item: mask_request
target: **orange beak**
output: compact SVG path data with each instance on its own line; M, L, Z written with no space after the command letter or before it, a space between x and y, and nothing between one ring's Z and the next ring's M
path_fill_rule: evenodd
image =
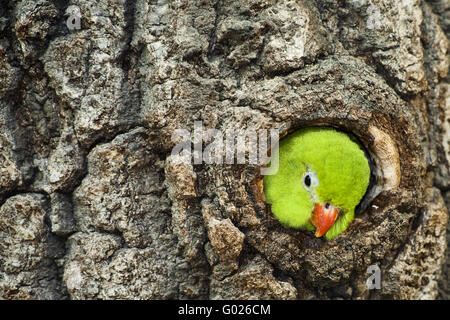
M312 218L311 217L311 222L316 228L316 234L315 232L316 237L321 237L329 230L336 220L338 216L338 208L326 203L322 206L320 203L316 203Z

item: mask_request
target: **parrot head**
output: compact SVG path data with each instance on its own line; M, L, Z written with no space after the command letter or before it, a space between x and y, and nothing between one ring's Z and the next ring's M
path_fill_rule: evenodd
M332 128L314 127L299 130L281 140L278 147L279 167L277 174L264 176L263 183L266 200L271 206L272 212L281 223L289 227L298 228L313 231L318 238L324 236L329 240L334 238L347 229L354 216L355 207L359 204L364 195L369 184L370 176L370 167L364 152L356 141L351 136Z

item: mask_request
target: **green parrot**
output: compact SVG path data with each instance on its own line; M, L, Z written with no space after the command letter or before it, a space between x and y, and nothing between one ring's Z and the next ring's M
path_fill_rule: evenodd
M271 206L272 212L281 223L289 227L315 231L316 238L325 235L326 240L331 240L347 229L350 223L354 219L355 209L363 197L369 184L370 176L370 167L364 152L355 140L350 136L333 128L321 127L311 127L301 129L281 140L278 147L279 167L277 174L264 176L263 181L266 200Z

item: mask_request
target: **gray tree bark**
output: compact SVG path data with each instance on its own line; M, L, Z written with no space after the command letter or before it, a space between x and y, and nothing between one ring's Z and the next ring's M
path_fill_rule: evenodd
M74 1L26 0L0 2L0 299L16 299L336 299L447 299L450 294L449 258L445 251L450 193L449 164L450 117L448 36L450 28L450 3L445 0L233 0L126 0ZM176 164L172 162L173 133L177 128L192 131L196 120L203 121L204 129L281 129L283 135L305 126L326 125L354 133L364 145L374 163L374 177L363 208L347 231L331 242L315 238L311 233L282 227L273 217L263 197L259 167L255 165ZM381 290L369 290L366 284L368 266L379 265L382 276ZM72 30L73 12L65 13L70 4L80 9L80 28Z

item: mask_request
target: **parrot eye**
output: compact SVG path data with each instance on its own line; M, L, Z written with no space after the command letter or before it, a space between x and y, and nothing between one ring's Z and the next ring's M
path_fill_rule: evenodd
M303 182L306 188L310 189L309 188L318 186L319 182L314 172L312 172L308 171L304 176L303 178Z
M304 179L304 182L307 187L310 187L311 183L311 179L309 175L306 175Z

